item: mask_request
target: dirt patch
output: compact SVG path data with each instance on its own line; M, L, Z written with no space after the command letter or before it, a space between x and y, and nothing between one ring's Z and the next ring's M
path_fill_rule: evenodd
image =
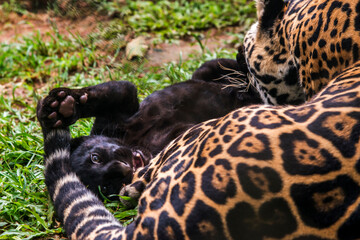
M147 65L150 66L159 66L165 63L172 62L179 62L180 58L183 60L187 60L190 54L201 53L203 50L200 44L195 39L191 38L186 40L180 40L170 44L164 43L151 47L146 56L149 62ZM234 47L234 51L236 51L235 47L231 43L235 37L226 34L225 31L219 31L212 29L203 33L204 37L201 41L203 46L208 50L212 51L219 48ZM238 29L234 27L235 28L228 29L233 32L238 31Z
M70 33L74 34L78 34L83 37L97 30L97 23L106 19L105 17L97 16L89 16L81 19L71 20L58 17L52 17L46 13L42 13L34 14L30 13L26 15L21 16L15 13L11 13L6 15L0 11L0 21L0 43L8 43L20 40L24 36L28 36L39 30L41 36L48 32L53 32L54 25L58 30L60 34L68 35Z

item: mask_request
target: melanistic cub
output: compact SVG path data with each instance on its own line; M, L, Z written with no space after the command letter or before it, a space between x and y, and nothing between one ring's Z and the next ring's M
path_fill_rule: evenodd
M99 186L102 193L107 196L118 194L122 186L131 182L135 170L148 164L150 159L164 148L168 143L193 125L212 118L220 117L237 108L244 106L261 102L259 95L249 83L246 76L247 70L244 60L238 61L226 59L216 59L206 63L195 72L191 80L172 85L160 91L156 91L139 104L135 87L132 83L125 81L114 81L80 89L57 88L52 90L46 98L38 103L37 114L45 135L48 129L66 127L76 122L79 118L96 117L90 136L85 136L73 139L71 143L71 166L82 181L88 188L99 196ZM242 91L237 88L229 87L234 80L241 81L248 87L248 91Z

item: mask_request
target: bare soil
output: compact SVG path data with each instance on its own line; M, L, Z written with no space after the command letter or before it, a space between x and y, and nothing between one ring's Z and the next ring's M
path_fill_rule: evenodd
M24 36L28 36L38 31L43 35L48 32L52 32L52 25L56 26L61 34L68 35L69 33L78 34L82 36L86 36L88 34L97 30L97 22L105 20L105 17L101 17L89 16L85 18L74 20L67 19L58 17L51 17L46 13L40 13L36 14L30 13L26 15L21 16L15 13L5 14L0 11L0 43L8 43L20 40Z

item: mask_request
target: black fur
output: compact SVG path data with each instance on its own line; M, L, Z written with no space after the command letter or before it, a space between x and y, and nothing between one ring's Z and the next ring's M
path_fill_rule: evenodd
M72 139L71 146L71 167L87 187L99 196L99 185L104 195L118 194L122 186L131 182L135 169L148 164L151 157L158 153L171 141L187 129L196 124L212 118L220 117L237 108L247 105L261 103L260 97L251 85L247 92L239 92L239 88L227 87L230 77L248 81L246 77L247 71L244 59L238 57L239 65L235 60L223 59L218 59L207 62L194 73L192 79L185 82L175 84L160 91L156 91L139 104L135 85L125 81L114 81L80 89L74 89L60 88L52 90L47 97L38 104L37 115L43 129L45 138L49 129L58 128L66 128L80 118L95 117L95 121L90 136Z
M285 4L283 0L263 0L264 4L264 9L263 14L260 18L260 28L265 32L271 33L270 28L274 26L274 23L283 9Z

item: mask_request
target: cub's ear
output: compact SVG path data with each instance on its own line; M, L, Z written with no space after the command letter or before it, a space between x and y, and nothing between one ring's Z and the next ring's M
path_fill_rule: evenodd
M70 145L71 147L70 153L74 153L72 152L77 148L84 142L88 139L89 139L89 136L80 136L82 137L72 138L71 141Z
M258 25L260 33L261 32L269 32L269 31L274 25L276 18L280 18L280 14L285 7L285 3L284 0L258 0L256 1L257 5L257 13L258 21L259 25Z

